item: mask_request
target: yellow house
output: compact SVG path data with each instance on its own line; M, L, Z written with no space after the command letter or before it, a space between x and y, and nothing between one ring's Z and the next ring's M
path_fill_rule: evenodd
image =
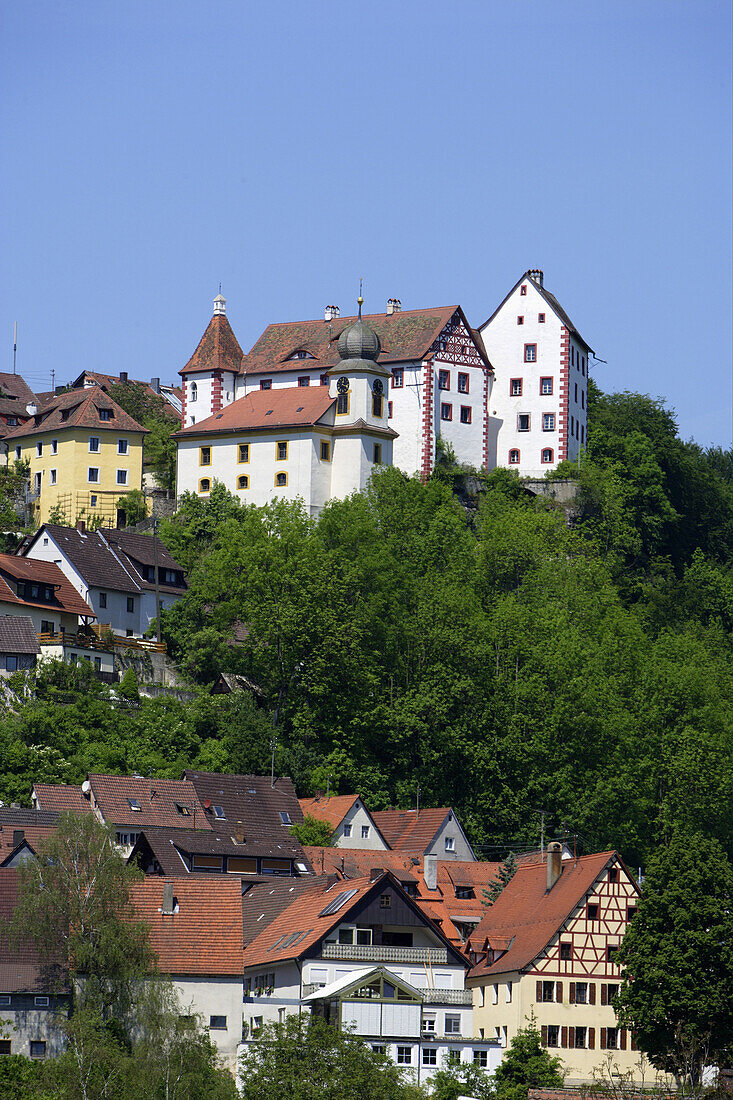
M124 526L125 519L117 505L119 498L130 490L142 488L143 438L147 431L110 398L99 386L62 393L42 407L24 424L6 435L7 461L28 461L30 468L30 488L35 520L38 525L48 522L53 512L56 522L72 524L81 516L87 519L98 515L107 526Z
M563 860L560 844L550 844L545 862L522 863L470 937L469 945L474 964L465 981L474 995L474 1025L483 1037L496 1038L506 1047L528 1019L534 1017L544 1047L562 1059L569 1086L593 1082L594 1072L604 1065L639 1080L640 1058L632 1033L618 1024L613 1005L623 975L614 954L636 909L638 888L615 851L610 851Z

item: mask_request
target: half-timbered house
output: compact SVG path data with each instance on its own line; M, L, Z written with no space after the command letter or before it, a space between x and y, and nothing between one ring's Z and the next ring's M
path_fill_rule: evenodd
M522 863L468 941L474 964L467 978L467 986L473 989L475 1026L487 1037L496 1037L506 1046L532 1014L541 1030L543 1045L562 1058L570 1084L592 1080L593 1070L610 1057L621 1073L634 1073L640 1060L631 1033L618 1025L613 1006L622 978L614 955L636 910L638 887L616 852L605 852L562 861L560 845L549 845L546 863Z

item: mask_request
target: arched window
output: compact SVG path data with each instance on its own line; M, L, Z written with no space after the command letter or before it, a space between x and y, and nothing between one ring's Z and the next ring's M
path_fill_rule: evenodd
M197 384L195 381L190 384L190 400L192 403L197 401Z
M238 478L238 489L245 490L249 488L249 477L246 475L240 475Z
M288 481L287 474L283 472L276 473L275 482L275 487L283 487L287 486Z
M199 493L206 493L210 492L211 484L209 478L204 478L199 480Z
M553 463L554 459L554 452L552 448L543 448L541 454L541 460L543 464L549 464Z
M520 451L517 449L510 449L508 459L509 464L519 464L520 460Z

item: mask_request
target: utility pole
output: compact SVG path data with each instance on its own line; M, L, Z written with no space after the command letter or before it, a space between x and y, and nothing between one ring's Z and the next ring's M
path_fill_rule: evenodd
M275 758L275 753L277 742L274 732L271 739L270 746L272 751L271 768L271 788L274 788L274 780Z
M13 356L13 375L16 375L17 346L17 320L14 324Z

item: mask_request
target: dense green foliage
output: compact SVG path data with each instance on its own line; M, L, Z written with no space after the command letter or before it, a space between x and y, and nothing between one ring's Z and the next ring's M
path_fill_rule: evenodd
M171 435L180 428L180 420L168 402L161 395L152 393L140 382L116 383L110 387L110 397L149 432L144 436L144 463L146 468L152 469L161 488L171 490L175 489L176 445Z
M562 1088L564 1079L561 1059L552 1056L541 1044L541 1036L533 1016L517 1033L512 1040L493 1076L494 1100L527 1100L529 1088Z
M513 851L510 851L500 867L496 876L490 880L486 888L482 890L483 904L489 906L497 899L503 890L513 877L516 872L517 866L517 860Z
M291 827L290 831L297 839L300 844L307 846L326 847L330 846L333 836L333 829L331 825L305 813L303 822L295 824Z
M639 1045L657 1068L699 1086L705 1064L728 1065L733 1048L733 871L719 844L701 835L677 833L667 847L660 847L650 860L637 914L627 931L617 956L626 969L617 1008L621 1024L635 1028Z
M456 1100L460 1097L469 1096L474 1100L495 1100L493 1082L488 1072L471 1063L454 1063L440 1069L434 1074L430 1084L430 1100Z
M733 829L726 805L731 783L730 672L732 608L733 488L729 456L680 441L673 417L659 402L634 394L604 396L591 386L589 447L581 462L556 472L580 481L579 497L570 511L528 493L507 469L466 479L444 455L437 475L424 485L392 468L377 471L367 492L330 504L316 521L296 504L280 501L263 508L243 506L217 483L207 500L187 493L176 516L161 524L162 539L189 573L189 594L164 614L163 634L177 663L199 694L195 701L115 699L97 683L49 686L0 719L0 798L27 801L32 780L78 782L87 770L178 775L183 767L268 772L274 731L276 771L292 776L302 796L321 788L360 792L372 808L414 805L419 784L421 805L453 805L476 846L537 845L541 808L550 832L577 834L581 851L617 847L632 865L639 865L678 828L712 835L731 853ZM259 688L259 709L246 694L210 697L207 689L221 670L243 674Z

